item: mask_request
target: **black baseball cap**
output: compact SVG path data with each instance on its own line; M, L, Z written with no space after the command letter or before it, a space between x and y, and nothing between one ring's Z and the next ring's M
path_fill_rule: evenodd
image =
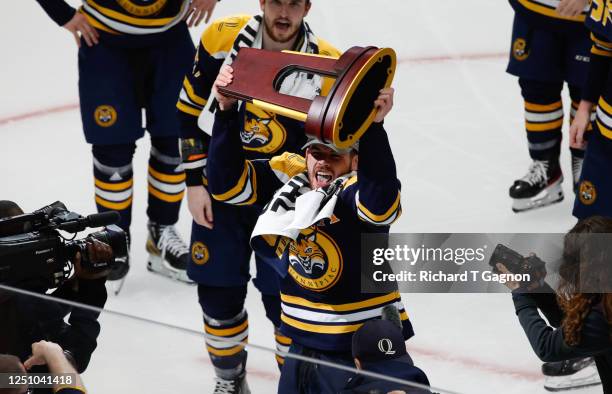
M354 333L352 340L352 354L354 358L358 358L362 363L367 363L392 360L412 362L406 350L404 337L401 329L394 323L388 320L378 319L368 321L359 329Z
M302 150L304 150L310 146L315 145L322 145L330 149L331 149L337 153L342 154L351 153L349 152L353 151L359 152L359 141L358 141L350 147L343 149L339 148L330 142L324 142L318 138L314 137L309 137L308 141L302 146Z

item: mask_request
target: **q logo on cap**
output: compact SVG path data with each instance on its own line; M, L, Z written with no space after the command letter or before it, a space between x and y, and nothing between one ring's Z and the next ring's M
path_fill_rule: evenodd
M393 349L393 345L391 340L387 338L384 338L378 341L378 349L383 353L386 355L393 355L397 352Z

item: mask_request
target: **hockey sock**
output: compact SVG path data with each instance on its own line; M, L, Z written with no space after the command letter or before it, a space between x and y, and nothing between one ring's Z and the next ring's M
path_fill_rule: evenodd
M203 311L204 319L204 330L207 335L206 342L206 347L218 377L229 380L235 378L245 370L247 353L243 346L234 342L241 342L246 343L248 339L248 316L244 306L244 301L246 297L246 286L232 287L228 288L207 286L199 284L198 289L199 301ZM232 344L223 340L233 340Z
M287 353L288 353L292 342L291 338L287 337L280 333L277 327L275 330L275 337L276 347L277 351L281 351ZM279 370L281 370L285 360L284 356L278 354L275 356Z
M133 188L133 182L132 159L135 149L135 144L122 144L120 145L93 145L92 148L94 169L95 191L95 199L98 211L101 212L111 210L119 211L121 218L118 225L128 232L131 221L131 215Z
M548 83L520 78L519 83L521 87L525 106L525 125L527 136L529 151L531 158L535 160L558 160L560 152L561 138L561 130L563 123L563 108L560 93L562 88L562 84L552 83Z
M284 336L278 329L281 323L281 302L280 295L276 294L262 294L262 299L266 313L267 318L271 321L276 328L274 334L275 334L276 348L279 351L288 352L292 341L289 337ZM282 369L282 365L284 364L284 357L278 354L277 353L276 359L279 369Z
M150 220L158 224L165 225L170 225L177 222L182 199L184 195L185 183L185 174L182 168L177 138L151 138L152 145L150 155L148 171L148 205L147 214Z

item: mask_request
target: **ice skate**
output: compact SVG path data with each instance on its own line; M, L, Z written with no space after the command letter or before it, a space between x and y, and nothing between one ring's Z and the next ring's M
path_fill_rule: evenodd
M542 364L542 371L545 376L544 388L549 391L559 391L575 389L601 384L601 380L593 358L577 358L558 362L551 362Z
M191 284L193 283L188 277L186 271L190 256L189 249L176 231L174 225L159 225L150 221L147 226L148 228L148 237L146 246L149 256L147 267L149 271L157 273L175 280Z
M509 194L513 201L512 211L516 212L520 212L545 206L562 201L564 197L561 185L563 178L558 162L533 160L526 175L520 179L516 180L509 190Z
M247 383L246 378L246 372L242 372L239 376L233 379L224 379L217 377L215 378L216 382L215 387L213 394L250 394L250 390Z

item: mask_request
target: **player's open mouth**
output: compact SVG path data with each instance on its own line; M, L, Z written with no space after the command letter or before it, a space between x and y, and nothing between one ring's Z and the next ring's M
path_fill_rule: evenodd
M288 31L291 25L289 21L286 21L282 20L280 21L276 21L275 23L275 27L280 30L283 31Z
M316 174L316 180L320 187L328 185L332 181L333 177L333 173L326 171L317 171Z

